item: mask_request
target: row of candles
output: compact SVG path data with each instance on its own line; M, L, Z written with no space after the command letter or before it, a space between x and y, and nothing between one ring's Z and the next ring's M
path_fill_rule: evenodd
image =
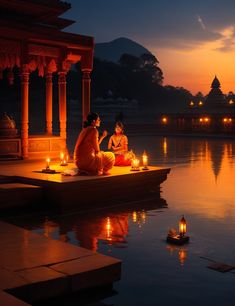
M62 153L60 153L60 166L67 166L68 164L69 159L69 155L66 155L66 158L65 155L62 151ZM50 164L51 160L52 159L48 158L46 160L46 169L50 169Z
M131 170L135 171L139 171L140 169L140 160L136 157L132 159L131 164ZM65 155L62 151L60 154L60 166L66 166L68 165L69 155ZM144 151L142 157L142 163L143 167L142 170L148 170L148 156L146 152L147 151ZM51 160L52 159L48 158L46 160L46 169L50 170L50 164Z
M140 169L140 160L136 157L132 159L131 166L132 167L131 170L135 171L139 171ZM143 167L142 170L146 170L150 169L148 167L148 156L146 152L147 151L144 151L142 157L142 163Z
M69 155L67 154L66 156L62 151L60 154L60 166L67 166L68 164L69 159ZM47 158L46 159L46 168L42 170L42 172L47 173L56 173L56 171L51 169L50 166L51 159L49 157Z

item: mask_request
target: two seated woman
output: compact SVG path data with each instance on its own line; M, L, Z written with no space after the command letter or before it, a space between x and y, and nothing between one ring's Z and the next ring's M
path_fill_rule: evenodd
M90 175L103 175L109 174L109 170L114 166L112 165L121 166L127 166L131 164L131 157L128 151L128 140L126 135L124 135L124 130L123 126L121 122L117 122L115 128L115 133L110 137L108 145L108 149L110 149L114 152L105 152L100 150L100 145L102 141L107 135L107 131L104 131L101 137L100 137L97 129L100 125L101 120L97 113L88 113L87 119L84 123L83 128L81 132L78 137L75 147L74 154L74 161L79 170L79 173L83 174L82 173Z

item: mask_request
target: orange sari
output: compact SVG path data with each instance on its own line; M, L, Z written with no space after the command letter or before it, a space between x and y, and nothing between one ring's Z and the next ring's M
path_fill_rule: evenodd
M79 135L75 148L74 153L74 161L80 172L84 172L88 174L95 175L102 172L106 172L111 169L114 164L115 160L114 154L111 152L104 152L100 150L98 139L99 135L97 129L91 126L87 126L89 127L84 128Z

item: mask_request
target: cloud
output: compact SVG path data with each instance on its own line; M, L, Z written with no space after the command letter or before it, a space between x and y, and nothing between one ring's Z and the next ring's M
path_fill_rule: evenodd
M202 19L199 15L195 16L197 17L197 20L203 30L207 29L206 28L206 27Z
M222 36L220 40L218 40L220 47L219 47L215 49L216 51L227 52L234 51L235 49L235 27L233 26L229 26L225 28L219 31L218 31Z

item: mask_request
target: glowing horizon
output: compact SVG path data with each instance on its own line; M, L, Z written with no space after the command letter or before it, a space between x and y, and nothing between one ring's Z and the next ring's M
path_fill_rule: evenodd
M209 93L212 82L216 74L221 84L221 89L224 94L235 90L235 78L234 74L235 60L235 51L233 48L233 42L232 37L234 33L234 27L227 27L220 31L222 38L215 40L216 41L205 42L200 45L191 46L189 49L158 48L149 46L149 48L156 56L160 62L159 66L163 70L164 80L164 85L181 86L195 94L200 91L205 95ZM231 44L231 49L224 50L228 40Z

